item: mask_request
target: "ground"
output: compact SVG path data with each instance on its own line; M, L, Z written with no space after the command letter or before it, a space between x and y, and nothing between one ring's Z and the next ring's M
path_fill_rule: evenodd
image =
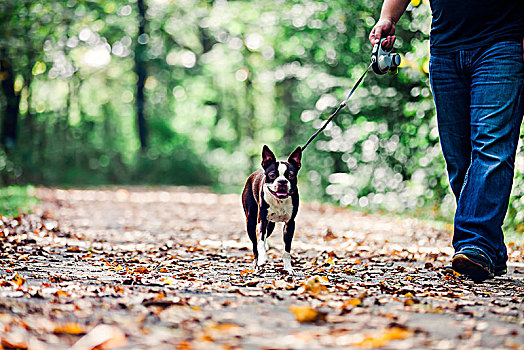
M12 218L3 217L0 223L0 333L2 348L37 349L203 349L226 348L269 349L377 348L402 349L524 349L524 253L510 243L509 275L477 284L443 268L450 260L450 232L414 219L402 219L389 215L370 215L327 205L301 203L292 253L295 276L288 276L282 269L282 233L278 225L270 240L270 265L260 274L254 274L252 250L244 229L244 217L238 195L222 195L186 188L108 188L92 190L38 189L42 202L33 214Z

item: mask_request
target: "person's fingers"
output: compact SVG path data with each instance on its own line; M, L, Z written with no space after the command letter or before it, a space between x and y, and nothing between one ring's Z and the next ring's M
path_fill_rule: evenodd
M378 25L374 27L370 33L369 39L372 45L374 45L379 42L382 36L382 32L383 30L382 26Z
M377 26L371 31L370 36L370 41L372 45L378 44L380 40L381 40L384 29L382 26Z
M382 42L382 47L384 50L388 50L392 49L394 43L396 39L396 36L387 36L386 40Z
M393 35L395 31L395 25L389 20L380 19L371 31L369 37L369 39L372 45L379 43L382 38ZM393 39L386 39L391 41L391 46L394 41L394 36Z
M381 46L382 46L383 49L389 49L390 42L391 40L391 36L387 36L384 41L383 41Z
M376 27L374 27L371 31L369 36L369 40L372 45L375 45L376 39Z
M383 22L379 20L370 32L369 39L372 45L374 45L378 42L379 42L382 36L384 31L385 31L384 24Z

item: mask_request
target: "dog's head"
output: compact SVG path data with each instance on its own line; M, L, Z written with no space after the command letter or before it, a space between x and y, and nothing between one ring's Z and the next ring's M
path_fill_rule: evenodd
M264 185L277 199L284 199L293 194L297 191L297 175L301 165L302 150L300 146L295 149L288 158L287 162L283 161L277 161L275 155L265 144L262 151L262 166L265 172L265 181Z

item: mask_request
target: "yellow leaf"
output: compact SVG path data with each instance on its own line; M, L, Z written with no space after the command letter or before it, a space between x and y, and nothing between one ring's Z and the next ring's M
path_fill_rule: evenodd
M411 306L415 304L416 303L412 300L414 299L408 298L410 299L406 299L404 302L404 305L407 306Z
M312 276L304 283L304 287L305 291L309 292L312 294L317 294L326 291L327 289L325 285L330 283L326 276Z
M115 291L116 292L120 293L124 293L125 291L125 290L122 286L118 285L117 285L113 287Z
M417 7L421 4L421 0L411 0L411 5L415 7Z
M11 282L19 288L25 283L25 279L20 276L17 271L17 273L11 278Z
M23 77L21 75L17 75L15 80L14 87L15 92L17 92L17 93L21 91L23 87Z
M361 304L361 299L357 298L353 298L349 300L348 299L345 303L344 301L344 307L351 306L357 306Z
M289 309L295 316L298 322L304 323L305 322L313 322L317 321L324 320L326 315L325 313L318 312L318 311L308 306L291 306L293 307L289 307Z
M72 322L68 323L66 323L55 327L53 332L55 333L74 334L84 334L85 332L84 328L80 325L76 323Z
M32 74L36 76L37 75L41 74L45 72L47 68L44 62L39 61L33 66L32 73Z
M207 328L210 329L221 332L227 332L241 328L240 327L240 326L236 324L230 323L218 323Z
M56 296L60 297L63 296L70 296L70 294L68 292L60 290L59 290L57 291L56 292Z
M190 342L185 341L179 342L181 343L176 344L175 348L178 350L189 350L193 349L193 347Z
M424 61L422 69L424 73L429 74L429 58L428 58Z
M156 294L153 299L154 300L159 300L164 298L167 296L163 293L161 292L157 294Z
M329 284L330 283L328 277L326 276L317 276L319 281L319 283L325 284Z
M202 336L200 340L206 342L214 342L214 339L209 335L206 334Z
M400 340L408 338L413 336L413 332L406 329L397 327L386 329L386 330L380 333L374 335L370 335L366 336L363 340L357 343L351 344L354 346L364 348L377 348L382 347L392 340Z
M28 347L24 340L15 338L16 339L10 339L6 337L2 336L0 339L1 341L0 343L1 349L7 348L5 349L28 349Z

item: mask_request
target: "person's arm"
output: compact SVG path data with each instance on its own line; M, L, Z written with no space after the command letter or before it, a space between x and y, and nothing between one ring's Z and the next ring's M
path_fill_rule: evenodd
M381 38L386 38L386 41L381 45L386 48L392 46L395 40L395 26L410 2L410 0L384 0L379 21L376 24L370 33L369 38L372 45L374 45L379 42Z

